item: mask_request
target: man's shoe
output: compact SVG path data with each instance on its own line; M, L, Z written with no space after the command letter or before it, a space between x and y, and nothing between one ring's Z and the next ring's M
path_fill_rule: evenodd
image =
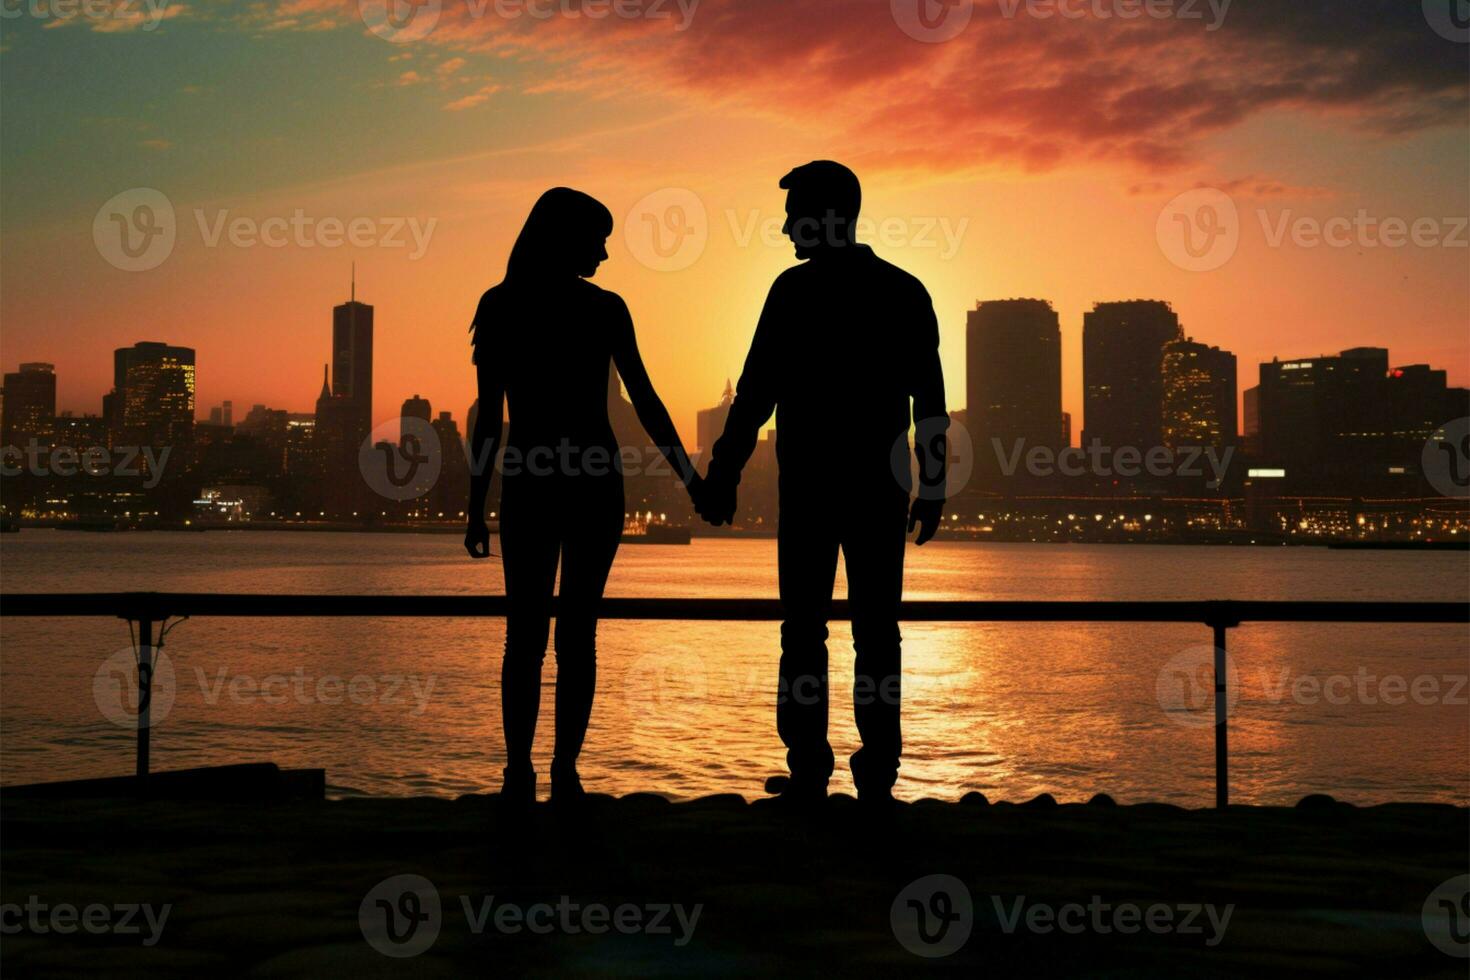
M817 806L825 802L827 795L827 785L825 781L795 779L787 775L778 775L767 778L764 789L773 799L799 806Z
M858 790L858 801L866 806L877 807L891 806L895 801L891 787L884 786Z

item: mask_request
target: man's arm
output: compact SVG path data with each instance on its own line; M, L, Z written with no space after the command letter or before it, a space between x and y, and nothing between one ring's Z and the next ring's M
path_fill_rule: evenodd
M914 450L917 461L920 481L917 496L911 508L908 531L921 527L914 544L921 545L933 537L941 517L945 501L947 473L947 431L950 421L945 406L943 374L938 351L939 337L937 321L929 295L919 286L920 299L916 306L918 312L912 397L915 428Z
M769 292L755 331L723 432L714 445L708 470L709 479L733 486L738 484L741 471L753 453L762 427L770 417L776 406L779 359L778 343L780 330L778 323L781 300L778 294L781 288L778 279Z

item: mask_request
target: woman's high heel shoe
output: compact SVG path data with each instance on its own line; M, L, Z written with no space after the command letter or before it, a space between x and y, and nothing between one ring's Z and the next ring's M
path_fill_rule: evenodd
M527 768L513 768L508 767L503 770L503 781L499 798L502 806L526 808L535 802L537 774L534 770Z
M576 804L584 801L587 795L582 785L578 774L575 769L567 769L559 770L553 766L551 778L551 803L556 804Z

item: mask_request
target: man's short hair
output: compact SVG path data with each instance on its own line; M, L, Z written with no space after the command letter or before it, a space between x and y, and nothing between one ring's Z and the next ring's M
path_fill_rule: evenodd
M817 203L823 212L830 210L838 216L856 220L860 210L861 190L857 176L847 167L830 160L816 160L795 168L782 177L779 183L781 189L798 192L809 201Z

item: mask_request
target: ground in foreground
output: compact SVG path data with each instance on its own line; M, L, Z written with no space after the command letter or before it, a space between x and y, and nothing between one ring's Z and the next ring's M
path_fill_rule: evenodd
M577 814L539 806L519 821L498 813L495 797L375 799L284 803L7 799L3 811L4 972L7 976L80 974L333 976L608 973L628 975L889 975L914 969L994 976L1121 973L1218 975L1343 973L1465 976L1465 962L1433 946L1425 930L1425 908L1437 886L1467 871L1468 811L1440 805L1344 806L1186 811L1175 807L918 802L875 816L848 798L835 797L818 813L796 813L730 796L679 804L635 794L618 800L594 798ZM80 927L89 915L115 926L133 903L147 903L130 934Z

